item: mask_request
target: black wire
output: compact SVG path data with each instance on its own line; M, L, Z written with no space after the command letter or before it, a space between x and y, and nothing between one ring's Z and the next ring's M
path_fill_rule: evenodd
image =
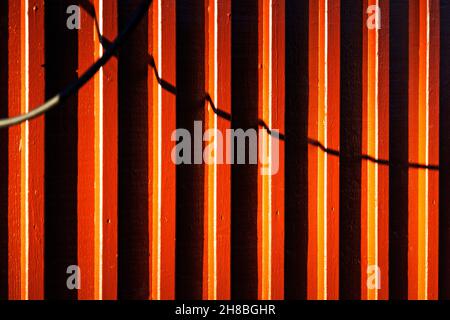
M97 72L112 58L131 32L136 28L148 11L153 0L143 0L135 12L130 21L113 42L108 47L103 56L98 60L76 81L67 87L58 94L41 105L28 112L21 115L9 118L0 119L0 129L18 125L26 121L32 120L44 114L48 111L58 106L79 90L94 77ZM217 108L209 95L207 93L205 99L210 104L214 113L227 120L231 121L231 115ZM286 137L284 134L274 131L266 125L264 121L259 120L258 125L262 127L267 131L269 135L277 139L285 141ZM340 156L339 151L333 150L325 147L320 142L308 139L308 144L318 147L324 152L333 156ZM164 88L170 92L176 94L176 87L165 88L166 83L159 77L153 57L149 63L153 68L159 84ZM392 165L389 160L376 159L366 155L362 155L361 159L377 163L383 165ZM439 166L417 164L415 163L409 163L407 167L422 169L439 170Z
M76 81L67 87L58 94L41 105L28 112L18 116L2 119L0 121L0 129L9 127L20 124L26 121L32 120L44 114L48 111L60 105L85 85L89 81L93 78L98 71L112 58L128 36L138 25L149 10L152 0L143 0L135 12L129 23L127 25L121 32L105 52L103 56L98 60Z

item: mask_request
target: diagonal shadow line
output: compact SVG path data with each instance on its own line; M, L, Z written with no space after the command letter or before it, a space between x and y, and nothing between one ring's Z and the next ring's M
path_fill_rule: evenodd
M80 0L80 5L94 20L96 31L101 44L106 51L110 47L112 43L100 33L100 29L96 12L95 8L92 3L88 0ZM165 90L174 95L177 95L177 88L172 84L160 77L154 58L152 54L148 54L147 58L149 66L153 69L154 75L161 87ZM205 92L204 101L209 103L214 113L219 117L231 122L233 116L229 113L216 107L216 106L208 92ZM280 140L285 141L285 135L277 131L272 129L261 119L258 120L258 125L266 130L269 135ZM115 56L116 58L118 55L116 51Z
M370 162L385 166L418 169L422 169L434 171L440 171L440 165L428 165L410 162L406 164L395 163L389 160L376 158L368 155L362 154L359 158ZM89 0L79 0L81 6L94 20L97 34L101 44L106 51L112 44L112 43L100 33L100 29L95 8ZM177 94L177 87L160 77L153 55L149 53L147 58L148 60L148 65L153 69L154 75L159 85L168 92L176 96ZM216 106L209 93L205 92L204 101L210 105L214 113L219 117L228 121L232 122L232 114L218 108ZM324 152L332 156L339 157L341 156L340 151L326 147L320 142L316 140L308 138L308 144L317 147ZM286 141L286 135L272 129L261 119L258 120L258 125L266 130L268 134L274 138L284 141ZM115 52L114 56L117 57L119 53Z
M439 165L427 165L416 163L411 162L404 164L393 162L389 160L383 159L378 159L369 155L362 154L359 158L363 160L378 164L380 165L393 167L397 168L414 169L423 169L433 171L439 171L440 169ZM312 139L308 138L308 144L318 148L327 154L337 157L341 157L340 150L331 149L326 147L319 141Z

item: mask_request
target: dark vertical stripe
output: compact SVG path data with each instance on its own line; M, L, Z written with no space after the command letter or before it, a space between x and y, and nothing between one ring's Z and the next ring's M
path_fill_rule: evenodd
M205 82L205 16L204 0L179 0L176 5L177 17L176 37L177 45L177 128L187 129L191 133L192 141L192 163L196 152L203 157L203 149L199 150L194 149L196 138L202 140L202 137L194 137L194 121L202 121L202 128L205 115L204 106ZM203 247L204 173L204 167L200 164L184 164L177 167L176 208L177 215L176 222L176 299L202 299L203 257Z
M340 128L341 148L340 171L340 268L339 272L340 286L340 299L360 299L361 295L361 188L361 177L362 125L362 57L363 49L362 45L363 33L363 3L359 0L341 0L341 91Z
M232 170L232 226L231 255L232 299L256 299L258 295L257 244L257 179L258 169L257 165L233 165ZM257 129L258 111L258 0L232 1L232 128L236 129L240 128L246 130L250 128Z
M440 157L439 161L440 165L440 184L439 188L440 192L439 203L440 203L439 230L440 237L439 242L439 298L448 300L450 297L450 101L450 0L441 0L440 23L440 84Z
M66 285L67 276L66 271L70 265L77 265L77 137L78 133L77 108L77 95L73 95L62 106L47 114L46 118L45 147L45 272L45 298L50 299L77 299L77 290L69 291ZM76 30L69 30L66 26L66 8L74 2L67 0L47 0L45 7L45 31L46 51L45 55L46 65L46 97L49 98L77 78L78 60L78 38Z
M147 299L149 295L149 253L148 208L149 204L148 193L148 88L147 80L148 72L147 58L148 30L148 18L145 17L120 51L118 71L119 80L119 149L119 153L118 238L118 288L118 295L120 299ZM124 28L141 0L135 0L129 1L121 0L118 2L119 22L119 29Z
M285 299L307 299L307 258L308 236L308 143L307 139L308 129L308 114L309 84L308 67L309 63L308 50L309 42L308 38L309 22L309 1L286 0L286 113L285 117L286 135L286 145L285 198L286 207L285 220Z
M390 159L389 196L390 202L389 229L389 295L391 299L407 299L408 295L408 151L408 85L409 63L409 28L408 24L409 8L408 0L391 1L390 14L390 130Z
M3 128L0 132L0 300L6 300L8 297L8 130ZM0 117L3 118L8 115L8 29L8 1L4 0L0 2L0 77Z

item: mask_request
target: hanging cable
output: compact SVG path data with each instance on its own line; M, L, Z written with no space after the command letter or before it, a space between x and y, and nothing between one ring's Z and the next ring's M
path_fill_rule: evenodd
M153 0L143 0L142 2L136 10L130 21L105 52L103 56L98 60L76 81L67 87L55 96L36 108L27 113L10 118L0 119L0 128L6 128L23 123L23 122L32 120L44 114L48 111L58 106L84 86L87 82L91 80L100 69L112 58L131 32L136 28L148 11Z

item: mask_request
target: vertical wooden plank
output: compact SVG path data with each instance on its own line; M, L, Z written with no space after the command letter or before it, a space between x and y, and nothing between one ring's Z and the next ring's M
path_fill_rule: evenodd
M410 12L410 62L409 143L409 160L411 164L409 171L409 249L409 298L423 300L437 298L437 278L433 275L437 274L438 210L438 172L433 172L431 167L435 167L438 160L439 148L438 126L439 102L437 98L439 89L437 80L439 77L438 70L431 71L431 62L438 63L439 59L439 43L438 38L439 29L436 21L439 21L439 14L437 10L437 4L430 0L418 0L411 3Z
M149 93L149 105L151 106L149 114L149 171L151 178L149 182L149 198L152 202L149 208L149 225L151 261L149 265L150 269L150 299L174 299L175 295L175 210L176 202L175 193L176 187L175 166L171 159L171 152L175 145L171 136L176 127L176 104L174 87L176 79L176 49L174 45L176 38L176 27L175 20L176 14L175 1L165 1L157 0L152 5L149 20L149 66L154 69L149 72L149 85L152 89Z
M285 299L307 299L307 284L308 214L308 115L309 93L309 26L310 22L309 13L309 1L286 0L286 72L285 76L286 96L285 124L286 128L285 165L285 204L286 208L285 225Z
M148 17L146 16L130 36L127 41L127 45L121 48L119 55L118 74L119 101L118 112L119 121L118 126L119 133L118 202L118 299L148 299L150 290L149 285L149 238L148 227L149 223L148 210L151 201L148 197L148 139L149 126L148 121L148 98L149 94L148 81ZM127 1L122 0L118 1L119 24L119 30L125 27L134 12L140 3L140 0Z
M183 163L177 167L177 186L176 191L177 201L176 208L177 212L176 231L176 299L201 299L203 292L203 250L204 228L204 183L203 148L203 123L205 119L204 97L205 83L205 2L201 0L193 0L189 1L178 1L176 8L176 41L177 51L176 60L177 72L176 76L177 90L177 128L186 129L191 135L192 164Z
M430 0L429 5L429 68L429 140L429 163L430 167L428 171L429 179L428 208L429 212L428 241L429 245L428 249L428 289L427 298L430 300L437 300L439 290L438 286L439 262L439 174L439 157L440 151L439 147L440 143L439 130L440 104L439 100L440 90L440 75L439 68L434 67L440 65L440 1L434 0Z
M340 163L340 276L340 299L359 299L361 295L361 268L360 264L361 216L361 148L362 104L362 50L363 6L361 1L341 0L341 17L347 17L341 20L341 80L340 137L341 156Z
M98 151L96 144L96 116L100 111L96 98L98 94L97 87L98 79L97 74L94 80L87 83L78 93L78 178L77 189L78 195L77 200L78 222L78 264L82 272L82 286L79 291L78 298L82 300L98 299L98 274L95 269L97 264L96 249L99 244L96 240L98 221L96 221L97 210L96 199L99 185L95 175L98 169L96 158ZM81 14L82 27L78 32L78 68L80 74L89 68L95 61L98 52L97 43L93 40L98 31L96 22L100 13L95 6L95 1L87 0L81 2L82 7Z
M319 178L323 183L323 176L319 177L319 165L323 170L323 163L319 164L319 152L324 153L316 147L310 144L308 148L308 224L309 231L308 248L308 299L319 299L319 292L324 292L324 287L319 287L319 277L322 281L324 277L323 269L320 271L319 260L323 261L324 253L323 248L319 248L318 237L323 234L323 226L319 231L318 220L319 215L323 216L322 212L318 212L320 204L319 203L319 195L323 195L324 191L319 189ZM309 86L308 127L308 138L318 141L319 127L319 122L323 123L323 119L319 119L319 108L323 109L323 105L319 107L319 84L323 87L323 76L321 83L319 78L320 74L319 67L320 63L324 64L323 57L324 44L319 35L323 36L324 24L323 19L324 13L320 14L320 4L323 8L323 0L319 1L310 1L309 50ZM321 142L323 145L323 136Z
M389 28L383 28L383 20L378 21L381 25L379 30L378 22L372 23L371 19L376 18L377 12L372 9L379 10L380 18L389 14L389 2L370 0L364 2L364 7L368 8L367 13L371 15L364 29L363 107L363 136L362 151L364 156L362 167L362 205L361 246L362 256L361 269L362 277L361 282L362 298L369 300L379 300L381 294L380 290L386 282L380 283L385 276L381 271L388 270L386 263L382 265L383 259L387 258L387 251L383 251L388 243L382 241L384 235L387 230L386 218L389 204L387 194L389 189L387 177L389 173L387 163L382 163L381 159L387 159L389 146L389 131L388 102L386 73L389 69L387 64L388 50L386 43L389 34L385 32Z
M379 111L378 115L379 123L379 155L380 159L389 159L390 141L390 111L390 97L389 93L390 83L390 24L389 20L390 16L390 1L386 0L379 0L379 5L381 16L381 30L379 30L378 47L378 97ZM385 163L380 163L379 168L378 193L378 226L376 232L378 247L378 265L380 272L379 282L381 287L378 293L378 299L386 301L389 297L389 221L390 214L389 209L390 205L389 190L389 185L390 167Z
M270 297L276 300L280 300L284 299L284 264L285 259L284 255L285 237L285 200L284 196L285 190L285 140L281 139L276 133L285 136L285 54L286 47L285 40L285 0L274 0L272 3L272 53L272 71L271 82L273 96L268 98L272 100L271 128L273 133L268 142L271 149L271 157L270 164L266 165L270 170L272 201L272 208L270 213L272 221L272 226L271 235L272 239L271 274L272 279Z
M339 161L336 156L339 152L339 87L340 61L339 19L340 13L340 2L331 2L325 0L309 4L311 17L310 24L310 91L309 120L309 179L309 219L310 223L309 234L309 260L308 264L310 280L308 298L313 299L324 300L329 298L337 300L338 294L338 262L335 258L338 254L339 243L338 236L339 206L339 174L338 176Z
M8 283L10 299L43 299L43 182L44 164L43 144L44 124L42 118L32 123L25 123L11 130L9 137L9 162L14 161L14 165L9 167L9 204L8 233L9 279ZM44 55L43 30L43 13L42 2L24 0L9 6L9 18L14 20L9 20L11 27L9 37L9 52L15 52L20 53L19 58L10 56L9 65L9 117L30 111L30 105L42 103L44 99L43 74ZM30 60L30 50L35 50L35 54Z
M257 194L258 180L258 165L249 164L241 165L235 164L232 168L231 180L232 190L231 265L232 288L231 293L232 299L257 299L258 295L257 216L258 198ZM258 128L258 0L246 0L232 3L232 115L232 128L245 130Z
M217 291L217 299L231 299L231 166L225 165L218 168L217 179L217 194L221 195L217 200L218 215L217 226L217 272L218 276ZM231 66L232 60L231 55L232 35L231 1L218 1L217 24L217 77L217 103L220 109L227 113L231 113L232 103L231 99L232 89ZM217 123L218 129L223 133L231 128L230 120L220 117Z
M389 286L389 297L396 300L407 299L408 291L408 171L408 134L408 103L409 99L408 92L409 44L409 20L404 17L405 13L409 10L409 1L390 1L389 24L390 35L389 46L389 76L390 80L389 93L389 124L389 158L391 163L389 171Z
M447 133L450 132L450 40L450 5L450 1L446 0L441 0L440 3L440 88L440 120L440 150L439 161L440 165L439 188L439 212L439 299L450 299L450 273L447 271L450 270L450 214L450 197L447 196L450 192L450 135Z
M78 96L76 93L58 108L45 116L45 154L50 156L45 157L45 265L44 274L46 299L76 299L78 295L77 290L69 290L66 283L67 279L67 268L72 265L78 265L77 246L77 213L78 137ZM72 3L71 1L47 0L45 4L45 38L46 48L45 52L46 70L45 79L46 99L50 98L78 77L78 31L67 29L67 17L66 10Z
M26 124L11 129L9 133L9 146L8 150L10 167L9 165L8 228L8 261L9 265L8 282L9 299L19 300L25 298L25 281L26 273L23 262L25 243L24 243L22 226L25 221L23 221L23 213L25 209L22 202L25 163L24 154L28 140L23 140L23 146L21 142L24 137ZM24 22L23 1L10 1L9 10L9 44L8 48L9 52L15 52L20 56L17 58L9 57L9 96L8 115L20 114L25 106L24 95L25 84L24 65L24 47L25 41Z
M257 215L258 263L258 299L267 300L271 299L272 293L272 192L271 161L273 156L271 148L271 137L267 131L261 128L258 141L258 151L263 158L259 157L258 168L258 211ZM259 0L258 5L258 14L259 18L258 33L258 51L259 79L258 83L259 87L258 106L258 118L262 121L270 128L272 128L273 95L273 58L272 54L273 50L273 3L269 0Z
M265 300L283 297L283 275L284 256L282 250L284 243L284 201L283 197L284 179L284 149L279 134L284 131L284 122L279 120L284 118L284 86L278 82L280 75L284 74L284 63L283 54L279 55L284 49L284 27L280 22L280 18L284 20L284 1L260 0L259 5L259 106L258 114L259 122L258 191L258 294L259 298Z
M0 249L0 299L5 301L8 297L8 157L8 130L1 130L0 133ZM0 33L6 35L0 38L0 63L3 67L0 71L0 116L3 118L8 116L8 110L9 66L8 37L9 15L9 1L2 1L0 4Z
M28 294L28 298L32 300L40 300L44 298L44 199L45 196L44 181L45 136L45 119L42 117L29 123L29 149L28 164L29 168L28 195L29 220L28 234L29 240L27 249L29 253L28 270L29 275ZM44 63L45 65L44 24L44 0L28 0L29 30L29 58L29 79L29 105L28 110L35 106L43 103L45 99L45 74Z
M103 160L101 165L103 168L103 197L101 200L103 204L103 237L102 244L103 248L102 263L102 295L103 300L112 300L117 299L118 285L117 281L118 263L117 255L118 253L118 59L113 57L103 69L103 104L104 108L103 117ZM103 7L99 6L99 10L103 12L103 33L104 39L115 39L118 31L118 5L116 1L108 1L102 0Z
M109 175L106 181L111 189L111 199L108 194L107 210L109 218L105 219L104 194L105 141L104 83L105 77L104 68L101 68L92 81L86 84L79 92L79 105L78 114L79 120L78 137L78 220L78 248L79 264L83 274L84 284L79 293L79 299L103 299L103 259L109 257L103 255L104 249L111 248L114 254L116 243L104 242L104 226L113 219L116 203L116 184L114 167L110 181ZM80 3L82 8L81 20L85 23L79 32L79 69L82 73L103 55L103 46L111 42L108 38L103 38L104 22L104 14L103 1L99 0L91 1L85 0ZM112 115L116 114L117 96L111 95ZM105 133L111 136L118 133L113 124L107 123L111 132ZM116 147L111 145L112 151L109 155L116 159ZM109 122L114 121L113 117Z
M217 108L225 114L231 114L230 87L230 81L231 71L229 67L231 61L230 57L231 51L231 22L230 17L231 1L207 0L205 8L206 12L206 47L206 92L213 101L207 102L205 129L207 136L205 151L207 157L205 167L205 207L204 228L205 232L203 298L208 299L230 299L230 205L231 201L230 168L226 163L224 138L227 130L230 126L229 120L216 114L213 108Z
M327 276L327 299L334 300L339 299L339 214L339 203L340 177L339 173L340 161L339 157L337 156L340 149L340 80L341 68L340 64L341 54L341 39L340 35L341 17L340 12L341 4L340 0L328 1L328 27L327 36L328 40L327 77L327 97L328 101L327 114L327 147L333 152L327 152L327 178L328 182L326 191L327 195L327 235L327 264L326 268Z
M419 79L421 72L425 72L426 77L426 55L422 60L422 64L419 56L428 50L426 44L420 44L422 36L420 35L421 29L426 29L422 32L426 35L427 21L420 18L420 0L415 0L410 2L409 13L410 36L409 50L410 54L409 69L409 140L409 163L418 162L424 158L419 159L419 153L425 154L425 145L423 140L421 147L419 144L420 135L426 135L425 128L426 119L423 117L422 122L422 128L419 128L420 109L424 115L427 109L425 100L423 98L419 103L420 95L425 96L425 81ZM424 195L425 193L425 176L421 169L409 168L408 172L409 176L408 189L409 199L408 210L409 214L408 225L409 244L408 265L408 299L418 299L419 289L419 265L423 266L423 254L422 261L419 261L419 211L422 210L422 217L425 217ZM422 284L423 286L424 275L422 271ZM422 178L419 182L419 172ZM422 52L418 52L422 46ZM421 80L422 86L418 85ZM422 102L423 108L419 107ZM420 63L422 67L420 70Z

